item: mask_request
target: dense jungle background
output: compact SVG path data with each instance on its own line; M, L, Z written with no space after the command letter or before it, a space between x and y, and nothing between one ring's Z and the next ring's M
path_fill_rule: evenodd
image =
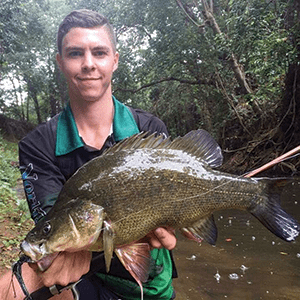
M107 16L116 29L120 56L120 64L113 81L114 95L124 103L150 111L160 117L167 125L172 136L183 135L192 129L203 128L210 132L222 147L225 157L224 170L241 174L265 163L298 145L300 136L300 116L299 112L300 72L300 0L235 0L83 0L2 0L0 11L0 64L1 68L0 85L0 126L5 137L19 139L35 126L58 113L68 101L66 84L55 63L57 28L63 17L73 9L86 8L96 10ZM300 166L297 158L278 165L269 172L281 172L295 174Z

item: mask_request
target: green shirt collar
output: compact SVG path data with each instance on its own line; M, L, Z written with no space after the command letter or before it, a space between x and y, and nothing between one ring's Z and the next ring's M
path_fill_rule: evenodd
M71 108L69 103L59 116L56 137L56 143L55 156L61 156L69 153L76 149L84 146L84 143L79 134ZM117 142L134 134L139 133L139 129L129 108L120 102L113 96L114 107L114 111L113 130L114 137Z

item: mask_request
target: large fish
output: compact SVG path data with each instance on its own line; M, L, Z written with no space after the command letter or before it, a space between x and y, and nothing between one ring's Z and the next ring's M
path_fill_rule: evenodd
M157 227L168 226L178 229L187 237L198 242L203 239L214 245L217 237L217 230L212 213L217 210L230 209L246 210L252 214L274 234L286 241L293 241L299 234L299 224L281 208L268 181L241 177L223 173L213 169L221 165L223 160L220 147L206 131L198 130L189 133L172 141L161 136L138 134L123 141L108 150L105 154L92 160L83 166L66 182L54 206L45 218L37 223L36 227L30 231L21 245L21 250L34 261L38 261L54 253L61 251L78 251L84 248L95 252L104 250L107 269L109 268L113 250L139 284L147 277L139 264L136 270L135 264L146 256L150 257L148 245L136 242ZM128 260L128 253L134 258ZM148 269L146 264L141 266Z

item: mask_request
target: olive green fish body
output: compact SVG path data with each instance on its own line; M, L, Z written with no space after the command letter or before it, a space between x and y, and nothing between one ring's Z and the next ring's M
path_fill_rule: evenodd
M120 245L130 243L143 237L152 230L160 226L169 226L176 228L191 226L200 219L208 217L216 210L234 208L246 210L254 200L257 194L261 194L261 187L259 183L253 180L229 176L213 170L191 157L192 163L191 167L174 170L170 170L171 164L175 165L174 158L178 159L176 164L181 165L182 153L173 151L171 160L169 151L155 150L143 151L144 156L137 152L126 153L126 158L132 159L133 163L118 165L104 176L87 185L83 179L83 185L86 193L84 197L103 207L114 231L115 244ZM156 153L158 158L155 162L145 162L145 151L149 157ZM261 201L266 201L267 197L261 195ZM96 161L92 168L99 167ZM135 158L141 158L140 163ZM143 164L143 171L139 165ZM201 172L195 173L201 168Z

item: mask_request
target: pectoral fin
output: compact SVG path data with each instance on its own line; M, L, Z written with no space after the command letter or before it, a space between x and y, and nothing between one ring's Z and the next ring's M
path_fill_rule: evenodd
M188 238L195 241L199 243L203 240L207 242L212 245L215 245L217 238L217 228L215 224L213 215L209 216L211 217L204 218L198 221L191 226L189 227L183 228L181 229L181 233Z
M105 221L103 223L103 246L105 261L106 267L106 271L109 272L110 268L111 261L114 249L114 233L112 228L109 222Z

